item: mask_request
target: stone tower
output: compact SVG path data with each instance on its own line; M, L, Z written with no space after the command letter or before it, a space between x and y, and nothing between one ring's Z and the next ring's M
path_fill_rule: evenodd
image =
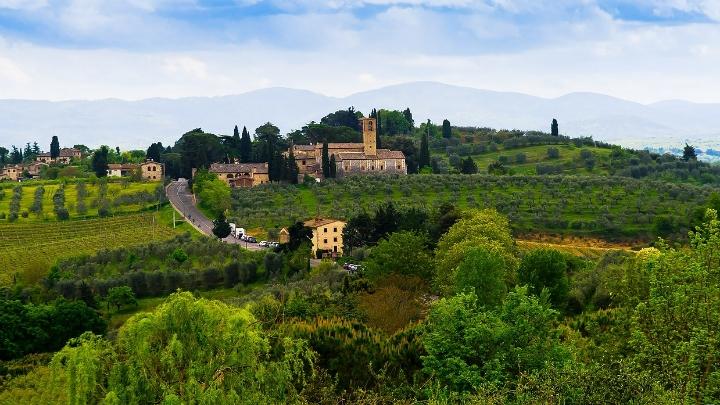
M363 135L364 154L367 156L377 156L376 146L377 142L376 127L376 120L373 118L361 118L362 131Z

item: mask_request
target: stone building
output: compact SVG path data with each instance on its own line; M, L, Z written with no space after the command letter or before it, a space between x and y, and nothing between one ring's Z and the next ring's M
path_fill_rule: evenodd
M337 177L343 177L348 175L397 174L407 174L404 152L385 149L377 149L376 119L372 118L361 118L361 122L363 137L363 143L328 143L328 157L335 156L336 171ZM318 143L314 145L293 145L291 149L294 156L301 176L306 174L316 177L322 177L322 144Z
M154 181L163 179L164 168L162 163L156 162L149 158L146 162L140 164L141 174L141 178L144 180Z
M317 257L319 251L321 256L331 256L333 257L342 256L343 249L343 242L342 235L346 222L340 220L327 218L315 218L304 222L304 225L313 230L312 243L312 252L313 256Z
M80 150L73 148L62 148L59 153L59 156L56 158L52 158L50 152L38 154L35 161L49 164L50 163L57 163L68 164L74 159L79 159L83 156Z
M231 187L253 187L262 184L269 183L269 178L268 163L235 163L231 164L215 163L209 167L209 172L214 173L222 180L226 182Z
M0 180L4 180L17 181L23 177L23 171L24 169L22 165L8 165L0 169Z
M125 177L133 175L136 170L138 169L139 165L131 163L126 163L122 164L108 164L108 172L107 177Z
M152 181L158 181L163 179L164 171L163 163L155 162L151 159L149 159L140 164L131 163L117 164L108 164L108 177L126 177L134 175L139 171L140 178L143 180Z

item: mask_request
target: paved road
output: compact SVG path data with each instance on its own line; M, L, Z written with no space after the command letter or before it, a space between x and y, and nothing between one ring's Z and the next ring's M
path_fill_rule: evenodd
M196 207L193 195L189 192L187 179L180 179L170 183L166 189L166 193L169 200L175 209L193 226L202 233L209 236L214 237L212 233L213 223ZM248 243L235 238L232 235L222 240L227 243L239 244L250 250L259 250L263 249L255 243Z

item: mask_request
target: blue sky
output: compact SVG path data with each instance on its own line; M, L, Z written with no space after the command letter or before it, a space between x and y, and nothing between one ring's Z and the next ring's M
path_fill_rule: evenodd
M396 83L425 80L551 97L577 91L592 91L644 102L671 99L720 102L720 0L576 0L478 0L214 0L0 0L0 98L69 99L172 97L232 94L270 86L296 87L336 96Z

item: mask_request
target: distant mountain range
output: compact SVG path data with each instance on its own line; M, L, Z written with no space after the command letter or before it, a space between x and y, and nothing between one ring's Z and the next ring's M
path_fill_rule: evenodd
M683 101L665 101L647 105L593 93L574 93L551 99L517 93L489 91L430 82L412 82L358 93L342 98L330 97L308 91L284 88L271 88L222 97L195 97L175 99L156 98L134 101L111 99L88 101L60 101L0 100L0 146L19 145L29 141L42 141L44 150L52 135L59 135L62 145L85 144L92 147L104 144L126 148L144 148L156 140L170 145L188 130L200 127L207 131L220 134L230 134L234 125L247 126L250 131L267 121L273 122L284 132L299 128L311 121L317 121L330 112L352 106L366 114L373 108L403 109L409 106L417 123L430 119L438 124L446 117L453 125L548 131L552 118L558 118L561 133L572 136L592 136L597 139L632 147L653 147L676 148L688 141L702 148L720 149L720 104L702 104Z

